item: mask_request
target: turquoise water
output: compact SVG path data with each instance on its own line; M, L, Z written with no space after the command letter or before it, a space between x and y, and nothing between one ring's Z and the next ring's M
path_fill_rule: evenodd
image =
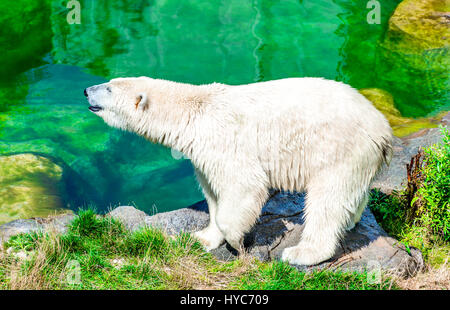
M88 110L83 88L117 77L141 75L196 84L216 82L237 84L291 77L316 76L343 81L357 88L378 87L388 90L394 95L398 109L406 116L420 116L431 115L448 108L448 88L433 84L432 73L423 75L423 82L412 81L401 75L392 75L380 57L379 46L387 26L387 21L399 1L382 1L381 24L367 24L367 1L322 0L244 1L199 0L195 1L163 0L108 1L102 0L81 1L81 24L67 24L67 1L43 1L16 1L28 5L19 19L13 7L5 8L0 43L4 50L0 81L0 154L33 153L49 157L64 168L64 180L67 191L64 201L73 208L93 203L101 210L120 204L133 204L144 211L165 211L187 206L203 198L194 178L192 166L187 160L173 158L170 150L150 143L139 137L110 128Z

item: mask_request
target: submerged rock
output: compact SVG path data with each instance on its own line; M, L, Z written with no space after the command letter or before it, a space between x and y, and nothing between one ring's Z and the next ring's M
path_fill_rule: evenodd
M65 210L63 202L64 187L61 181L63 172L62 168L46 158L30 154L19 154L8 156L0 156L0 223L5 223L20 218L43 217L60 212Z
M404 49L405 50L421 52L428 49L438 48L450 46L450 31L449 27L450 21L450 3L446 0L403 0L398 6L389 21L389 26L387 40L395 40L398 50Z
M376 67L377 75L383 77L383 88L387 89L397 98L401 98L398 103L398 107L402 115L411 116L425 115L431 112L448 107L449 97L448 89L450 61L450 2L443 0L404 0L398 6L390 19L386 34L380 45ZM412 103L419 109L411 109Z
M437 127L439 116L435 117L423 118L416 119L412 118L402 117L400 111L395 106L393 96L388 92L384 90L376 88L367 88L365 89L360 89L359 92L372 102L377 109L384 114L393 130L394 134L398 137L403 137L424 128L432 128Z

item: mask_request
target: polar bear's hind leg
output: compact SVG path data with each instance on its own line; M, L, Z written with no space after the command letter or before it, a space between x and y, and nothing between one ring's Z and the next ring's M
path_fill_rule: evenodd
M335 171L327 171L328 178L324 175L319 175L308 184L305 207L305 224L301 239L298 245L285 249L282 254L282 260L299 265L313 265L325 261L333 256L341 238L347 228L353 220L353 216L357 211L363 195L366 189L361 188L351 179L351 175L343 179L341 171L337 170Z
M368 203L369 199L369 193L366 193L363 197L357 209L352 218L352 220L347 228L347 231L349 231L354 228L357 223L359 222L366 207Z

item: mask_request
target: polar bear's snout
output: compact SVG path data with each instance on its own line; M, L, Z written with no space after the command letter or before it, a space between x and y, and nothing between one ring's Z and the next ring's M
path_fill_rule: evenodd
M140 117L148 114L143 112L147 110L147 96L144 87L138 87L131 82L136 79L115 79L108 82L92 86L84 89L84 93L89 103L89 110L96 115L103 119L109 125L116 128L127 130L131 130L133 123L126 121L132 119L138 121Z
M108 97L111 92L111 90L109 86L105 84L99 84L101 85L97 85L89 87L84 90L84 94L88 100L89 104L90 104L89 109L92 112L96 113L103 110L105 107L104 105L105 99L108 99Z

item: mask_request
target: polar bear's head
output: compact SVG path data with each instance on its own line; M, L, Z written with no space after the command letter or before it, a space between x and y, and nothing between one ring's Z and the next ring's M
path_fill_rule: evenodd
M148 95L150 78L142 77L137 78L122 78L114 79L107 83L92 86L84 90L84 93L90 103L89 110L102 118L110 126L126 130L135 130L134 125L141 123L149 114Z
M186 132L187 127L195 123L198 116L202 114L211 97L211 90L218 86L210 85L198 86L144 77L133 77L129 78L118 78L106 83L97 85L87 88L84 92L90 104L89 109L104 120L110 126L136 133L145 137L154 142L161 143L170 147L172 142L181 141L177 137Z

